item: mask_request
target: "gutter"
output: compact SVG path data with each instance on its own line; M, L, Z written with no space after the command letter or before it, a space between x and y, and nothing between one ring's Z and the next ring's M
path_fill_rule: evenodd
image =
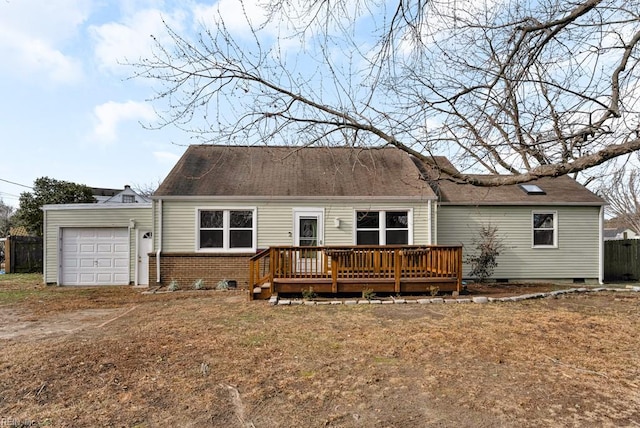
M163 219L163 204L163 200L159 198L158 203L158 238L157 240L158 244L158 248L156 252L156 282L159 283L161 282L161 278L160 273L161 269L161 263L162 241Z

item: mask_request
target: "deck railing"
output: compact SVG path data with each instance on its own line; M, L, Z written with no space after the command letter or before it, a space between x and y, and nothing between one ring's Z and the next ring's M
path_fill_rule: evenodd
M311 283L315 281L331 281L333 293L338 291L337 284L342 281L381 281L394 282L396 291L400 291L400 283L404 281L435 280L439 279L455 280L459 290L462 276L462 246L354 246L302 247L279 246L269 248L250 259L250 275L251 289L269 284L270 292L274 292L274 282L283 281L297 281L303 283Z

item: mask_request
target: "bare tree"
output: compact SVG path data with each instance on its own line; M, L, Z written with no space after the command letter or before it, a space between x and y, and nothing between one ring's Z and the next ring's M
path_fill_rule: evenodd
M432 154L445 154L464 170L506 174L500 177L480 177L437 166L447 174L477 185L504 185L589 170L617 157L640 150L639 72L640 10L637 0L464 1L398 1L394 6L373 0L316 0L299 3L288 0L270 0L265 20L257 23L244 6L245 30L237 31L237 15L231 26L220 12L196 36L167 27L173 44L157 44L153 55L134 64L136 76L158 81L156 103L160 119L159 126L176 125L209 142L372 146L393 145L430 163Z
M139 183L134 183L132 187L136 193L140 195L145 197L149 197L153 195L153 193L157 190L161 183L160 178L155 182Z
M8 235L11 227L11 216L13 215L14 209L13 207L8 205L0 198L0 237L4 237Z
M611 216L616 218L617 222L633 229L636 233L640 233L640 172L634 168L628 168L619 170L613 174L611 182L607 185L602 187L599 193L605 198L608 203L606 209Z

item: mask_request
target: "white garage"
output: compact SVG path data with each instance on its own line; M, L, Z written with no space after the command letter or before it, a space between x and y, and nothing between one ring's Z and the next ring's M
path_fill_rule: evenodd
M86 286L99 285L148 285L148 254L153 251L152 224L152 211L150 203L84 203L82 204L67 204L45 205L43 222L44 254L44 282L48 284Z
M63 285L124 285L129 284L129 230L125 228L112 228L61 228L61 281Z

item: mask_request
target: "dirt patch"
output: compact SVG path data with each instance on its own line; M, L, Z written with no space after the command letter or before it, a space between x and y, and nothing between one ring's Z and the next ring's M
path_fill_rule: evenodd
M561 289L573 288L575 285L560 285L548 283L496 283L489 282L487 283L471 283L464 286L464 290L462 294L467 294L472 296L503 297L526 294L531 294L535 293L548 292Z
M98 289L40 289L1 308L1 327L15 319L33 326L57 322L76 327L43 334L17 334L0 340L0 416L36 426L109 426L342 427L368 427L635 426L640 424L640 293L588 293L509 303L442 305L269 306L266 302L248 302L245 293L195 292L143 295L127 287Z
M98 328L124 313L122 308L106 309L89 309L65 312L49 316L38 317L28 311L5 307L0 309L0 339L14 339L23 336L27 336L32 339L56 335L69 334L89 328Z

